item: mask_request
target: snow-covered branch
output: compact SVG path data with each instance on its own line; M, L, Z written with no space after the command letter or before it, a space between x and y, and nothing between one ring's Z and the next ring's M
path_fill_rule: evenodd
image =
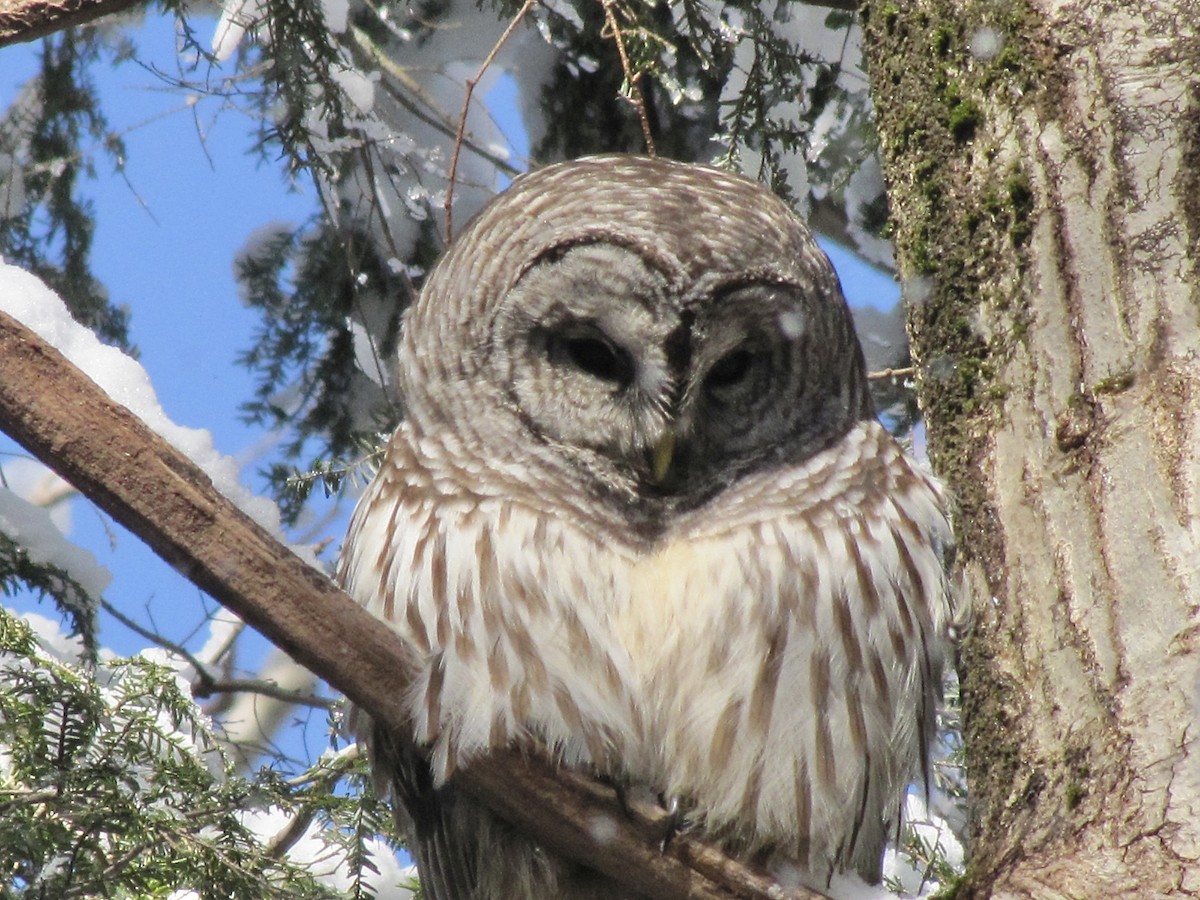
M83 25L103 16L119 13L136 4L137 0L0 0L0 47L11 44L31 41L71 26Z

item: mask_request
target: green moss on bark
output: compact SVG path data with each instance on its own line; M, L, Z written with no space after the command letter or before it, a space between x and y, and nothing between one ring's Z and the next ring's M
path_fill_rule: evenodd
M1017 96L1036 82L1037 42L1031 38L1032 15L1021 0L981 0L964 4L936 0L901 10L890 2L867 7L866 40L889 190L898 261L904 280L923 282L908 310L914 357L922 370L921 396L930 431L935 467L950 484L963 509L967 528L986 513L975 466L981 437L991 430L1004 387L995 382L998 364L1011 340L1022 338L1020 278L1035 203L1028 177L1016 163L998 163L996 130L988 120L990 100L1000 93ZM982 333L979 310L986 307L1002 310L1013 326L1009 334ZM996 259L1013 259L1015 270L997 278Z
M1002 548L981 471L1007 390L998 375L1013 346L1025 338L1027 319L1022 286L1036 200L1029 177L1014 154L1004 152L1012 108L1038 85L1040 52L1035 16L1023 0L931 0L899 9L888 3L868 4L865 35L899 267L906 286L912 354L919 371L919 393L928 428L931 460L956 501L961 554L982 565L993 597L1006 596ZM960 648L964 730L972 792L987 816L1006 816L1016 806L1034 802L1047 785L1046 774L1031 768L1019 745L1021 706L1016 686L992 660L996 635L985 629L985 639L966 638ZM991 609L975 610L977 620L989 618Z

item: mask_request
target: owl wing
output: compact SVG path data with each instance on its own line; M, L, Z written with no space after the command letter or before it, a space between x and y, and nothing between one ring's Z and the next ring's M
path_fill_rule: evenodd
M428 758L412 744L397 740L384 729L374 729L371 739L373 761L376 773L389 779L395 814L419 873L423 900L530 900L537 897L558 900L650 900L630 894L604 876L588 868L546 853L521 833L449 785L437 786Z
M647 679L669 795L690 797L707 828L736 848L768 851L800 867L811 885L843 869L854 869L868 882L879 882L884 844L896 821L905 785L918 770L928 779L927 759L952 600L938 547L950 538L936 486L913 467L880 424L866 421L829 450L786 472L770 472L742 484L714 506L690 515L678 539L641 567L659 573L654 591L632 605L642 615L648 609L670 625L658 628L643 618L629 631L662 635Z
M379 794L391 793L393 814L421 878L422 896L428 900L467 900L478 896L480 854L456 838L454 788L436 783L429 756L409 735L396 735L372 722L361 709L351 707L346 726L368 749ZM403 631L403 589L397 575L396 532L413 526L412 486L395 460L396 450L403 450L403 427L391 441L392 451L357 507L339 561L337 581L371 613Z
M417 867L425 900L464 900L475 896L479 880L478 869L479 853L460 838L455 838L460 826L455 824L455 806L459 801L452 787L435 785L428 758L409 742L398 741L385 729L374 726L370 742L374 766L378 774L388 779L393 799L393 809L402 832L407 835L407 848Z
M539 740L564 764L597 766L611 755L618 735L636 733L629 659L600 651L601 613L575 601L588 597L587 573L605 568L597 559L576 557L565 544L559 524L508 498L519 486L505 486L503 499L470 481L471 474L454 464L463 454L441 454L440 440L423 442L406 423L394 435L385 462L357 507L340 560L338 580L352 597L395 630L411 645L421 662L404 694L413 730L398 737L370 724L360 710L354 713L359 736L367 741L377 779L391 787L401 831L406 834L427 896L439 900L504 900L529 897L610 900L623 896L612 883L588 869L551 856L454 788L453 772L490 748Z

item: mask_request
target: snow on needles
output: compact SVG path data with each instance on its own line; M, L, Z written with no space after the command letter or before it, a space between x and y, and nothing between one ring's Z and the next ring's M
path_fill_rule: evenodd
M124 406L207 474L218 491L279 540L286 542L277 506L270 499L254 495L239 482L239 467L234 460L217 452L209 431L183 427L171 421L162 409L148 375L137 362L119 350L101 343L90 330L74 321L61 299L33 275L14 266L0 263L0 309L20 321L57 349L71 362L86 374L116 402ZM312 565L316 565L315 556L301 548L292 549ZM23 546L27 536L22 532L21 539Z
M218 62L223 62L231 58L248 30L253 28L264 17L266 4L261 0L228 0L223 6L222 13L215 29L212 41L212 53Z
M10 490L0 488L0 531L21 546L33 563L52 566L63 571L91 597L99 597L112 581L112 574L99 563L91 552L70 542L52 520L50 512L23 499Z

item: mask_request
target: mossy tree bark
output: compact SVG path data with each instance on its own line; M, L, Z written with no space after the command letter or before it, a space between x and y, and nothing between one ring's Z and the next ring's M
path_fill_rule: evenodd
M866 4L867 48L900 263L933 461L957 500L960 552L973 619L959 653L972 804L972 859L959 896L1102 897L1200 894L1200 724L1197 710L1200 586L1200 1L1195 0L872 0Z

